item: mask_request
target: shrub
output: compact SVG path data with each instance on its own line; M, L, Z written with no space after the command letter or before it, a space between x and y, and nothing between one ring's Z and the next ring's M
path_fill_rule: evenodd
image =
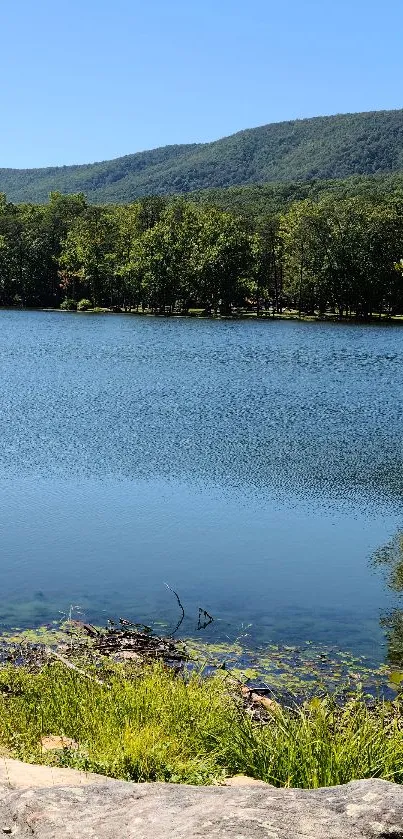
M65 298L60 305L60 309L65 310L71 311L76 310L77 306L77 304L75 300L71 298Z
M77 303L77 310L80 311L85 311L89 309L92 309L92 304L90 300L84 298Z

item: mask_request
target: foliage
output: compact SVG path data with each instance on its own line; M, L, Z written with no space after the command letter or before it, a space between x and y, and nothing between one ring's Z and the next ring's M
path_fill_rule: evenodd
M90 300L85 298L82 298L77 304L77 311L84 311L88 310L92 308L92 304Z
M65 298L60 304L60 309L70 311L76 310L78 307L78 303L77 305L76 301L71 298Z
M230 682L225 677L202 678L195 673L185 679L160 665L138 670L108 663L95 674L106 680L103 686L57 663L34 673L10 665L0 671L0 743L14 755L25 760L62 764L136 781L158 780L193 783L209 783L237 773L247 774L278 786L314 787L347 782L355 778L379 777L403 782L403 746L400 705L378 702L371 710L359 698L340 708L329 698L313 700L300 709L275 709L265 725L255 722L245 711ZM41 752L41 738L47 735L64 736L73 740L78 747L65 749L61 752Z
M341 710L328 698L323 700L315 699L298 711L281 710L270 724L257 731L253 722L249 719L234 727L231 743L227 744L226 759L233 767L239 760L242 773L264 780L277 786L313 788L343 784L355 779L370 777L382 777L399 783L403 783L403 747L400 714L398 709L379 703L372 712L360 701L353 701Z
M395 110L319 117L271 124L243 131L211 143L169 146L122 157L115 160L86 165L28 170L0 169L0 189L13 201L46 202L49 191L57 190L67 193L84 193L91 202L100 204L108 202L125 203L145 195L184 193L203 189L272 182L307 181L322 179L345 178L352 175L399 172L402 168L403 110Z
M190 192L187 199L202 206L212 206L245 218L250 225L254 226L269 215L286 212L295 203L309 199L315 202L325 196L338 200L342 200L355 197L380 202L388 200L393 196L397 198L403 194L403 176L400 172L393 174L354 175L344 178L299 180L286 182L282 181L222 188L212 188Z
M212 206L179 199L166 202L157 197L125 206L90 206L81 195L63 196L53 192L48 205L13 205L0 196L0 305L61 307L87 308L150 312L166 315L200 311L228 316L233 314L280 315L285 308L299 315L361 318L388 317L403 313L403 191L381 196L376 193L342 197L332 192L294 202L282 212L244 216Z
M293 205L282 221L282 229L285 254L284 263L287 287L299 310L314 312L316 307L323 312L330 306L335 308L340 315L354 311L356 315L366 318L372 315L374 311L391 313L396 305L401 308L401 281L393 259L394 248L399 251L403 229L403 219L400 202L386 202L381 205L364 199L351 198L336 202L333 198L323 197L317 202L306 201Z

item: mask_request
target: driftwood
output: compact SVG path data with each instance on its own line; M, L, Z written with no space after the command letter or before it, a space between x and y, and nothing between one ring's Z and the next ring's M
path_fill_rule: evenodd
M178 605L181 611L181 614L176 626L175 627L172 633L173 636L179 629L185 617L185 611L182 603L177 592L173 589L171 587L168 583L163 584L173 593L178 603Z
M101 686L105 686L105 682L90 674L86 672L73 663L67 658L57 651L45 645L45 653L50 657L54 657L62 663L68 668L78 673L89 680Z
M97 661L100 657L113 658L117 661L136 661L143 664L160 661L176 670L181 670L189 659L185 646L173 637L185 620L185 610L178 594L167 582L165 587L174 594L179 607L180 613L177 624L169 636L161 636L154 634L152 628L142 623L135 623L124 618L119 618L119 622L109 619L104 629L96 627L89 623L72 619L72 614L63 626L68 638L54 647L40 641L28 642L24 640L0 645L0 664L7 662L27 667L33 672L41 669L51 658L55 658L67 668L76 672L88 680L107 688L108 684L85 670L85 663ZM204 609L199 608L197 630L203 629L215 619Z
M154 635L147 631L140 631L136 629L130 629L125 622L121 628L110 628L92 640L92 648L101 655L110 657L130 653L144 661L150 661L161 660L168 664L182 663L188 659L184 647L171 638Z

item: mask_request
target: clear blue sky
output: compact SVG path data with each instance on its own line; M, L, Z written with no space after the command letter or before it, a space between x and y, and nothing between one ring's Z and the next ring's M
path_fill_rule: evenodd
M253 0L71 0L1 0L0 109L0 166L25 167L67 164L107 159L149 148L174 143L209 141L245 128L275 121L340 112L400 108L403 104L403 1L397 0Z

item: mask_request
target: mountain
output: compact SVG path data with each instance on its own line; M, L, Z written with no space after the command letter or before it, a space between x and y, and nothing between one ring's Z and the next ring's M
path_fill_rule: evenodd
M98 163L38 169L0 169L0 192L5 192L10 201L46 202L50 191L68 193L84 192L90 201L96 203L127 202L144 195L183 193L199 190L275 182L302 181L344 178L355 175L387 174L403 171L403 110L394 110L330 116L276 123L242 131L212 143L168 146Z
M403 172L390 174L356 175L341 179L317 179L269 183L206 189L186 194L192 202L207 206L215 206L224 211L243 216L251 221L264 217L272 213L285 212L293 203L307 199L317 202L323 195L332 196L337 200L355 197L382 202L394 197L402 203L403 197Z

